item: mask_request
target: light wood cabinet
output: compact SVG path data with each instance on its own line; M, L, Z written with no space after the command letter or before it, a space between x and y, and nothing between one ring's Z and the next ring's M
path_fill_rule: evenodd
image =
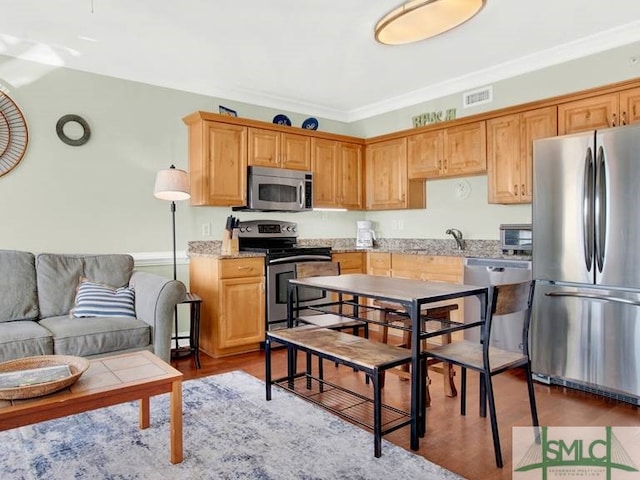
M551 137L557 135L557 116L556 107L555 106L494 118L487 121L487 145L488 203L503 204L532 203L532 176L533 140L541 138Z
M635 88L613 93L593 96L583 99L560 104L558 108L558 131L559 135L619 126L640 122L640 88Z
M387 252L367 252L367 273L372 275L387 276L391 276L391 253Z
M395 253L391 253L391 276L394 277L415 279L433 282L445 282L462 284L464 276L464 257L442 256L418 255ZM462 321L464 317L463 311L464 299L453 302L458 304L458 310L451 312L451 319L458 321Z
M619 93L619 103L621 111L621 118L622 124L629 124L640 123L640 88L633 89L625 90Z
M407 138L403 137L371 144L366 146L366 160L365 164L366 176L366 203L367 209L374 210L420 208L425 208L426 203L425 194L426 185L420 180L409 181L407 175Z
M194 256L190 260L190 289L203 298L201 317L200 346L203 351L215 357L219 357L258 350L265 337L265 326L264 259L260 257L250 258L219 258Z
M484 120L460 125L438 130L424 132L408 136L408 179L422 179L464 176L484 173L487 169L486 157L486 126Z
M264 129L250 127L248 131L248 164L252 166L262 166L307 171L311 171L311 138L302 134L287 133Z
M366 269L365 252L343 252L341 253L332 253L332 260L340 263L340 274L361 273L365 273Z
M346 143L333 140L318 138L312 138L312 169L314 181L314 207L333 208L343 208L355 210L363 208L363 168L362 145Z
M443 169L444 149L444 130L435 130L408 136L407 140L408 144L408 177L412 179L424 179L438 177L441 173Z
M416 255L412 254L391 253L391 264L392 276L396 277L417 279L425 281L435 281L455 283L463 283L464 260L462 257L446 256Z
M241 206L246 204L247 140L247 127L200 119L190 117L189 130L189 168L191 201L191 205L226 206Z

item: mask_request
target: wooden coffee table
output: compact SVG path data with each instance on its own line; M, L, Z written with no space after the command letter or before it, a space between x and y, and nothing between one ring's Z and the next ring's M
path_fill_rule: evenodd
M183 457L182 408L182 373L172 367L148 351L141 351L91 360L90 367L75 384L64 390L45 396L31 399L10 401L0 400L0 431L40 422L139 399L140 404L139 419L140 429L147 429L150 424L149 400L151 396L170 392L170 461L174 464L182 462Z

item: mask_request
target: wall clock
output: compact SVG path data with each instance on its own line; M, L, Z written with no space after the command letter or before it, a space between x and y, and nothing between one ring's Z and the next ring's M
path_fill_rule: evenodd
M28 129L23 114L17 106L8 95L0 91L0 177L13 169L22 159L26 150L28 139Z

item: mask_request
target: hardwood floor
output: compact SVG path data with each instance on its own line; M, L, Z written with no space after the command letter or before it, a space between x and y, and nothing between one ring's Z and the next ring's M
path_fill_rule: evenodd
M429 373L432 381L430 388L432 403L427 412L427 433L421 440L419 449L416 453L470 480L496 480L512 478L511 426L531 426L526 385L522 375L509 373L498 375L494 381L502 452L505 464L503 469L496 468L492 443L489 419L478 416L478 376L470 371L468 375L468 392L467 415L461 417L459 397L449 398L444 396L442 376L438 373ZM554 426L640 426L640 417L638 407L586 393L560 387L535 384L536 397L541 425ZM216 359L201 353L201 369L196 370L192 358L175 359L171 363L185 375L185 380L237 370L242 370L264 381L264 351L240 355ZM409 383L394 375L387 375L384 391L384 401L401 408L407 408L409 401ZM367 389L362 376L345 367L336 368L326 365L325 376L329 379L359 390ZM409 426L383 437L404 448L409 449ZM274 352L273 362L274 376L282 376L286 373L285 353L284 349ZM371 461L375 461L372 448Z

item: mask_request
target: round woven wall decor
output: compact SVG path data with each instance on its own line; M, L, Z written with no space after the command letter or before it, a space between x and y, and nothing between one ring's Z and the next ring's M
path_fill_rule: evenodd
M22 159L26 150L28 139L28 132L26 123L23 114L17 106L8 95L0 91L0 177L13 169Z

